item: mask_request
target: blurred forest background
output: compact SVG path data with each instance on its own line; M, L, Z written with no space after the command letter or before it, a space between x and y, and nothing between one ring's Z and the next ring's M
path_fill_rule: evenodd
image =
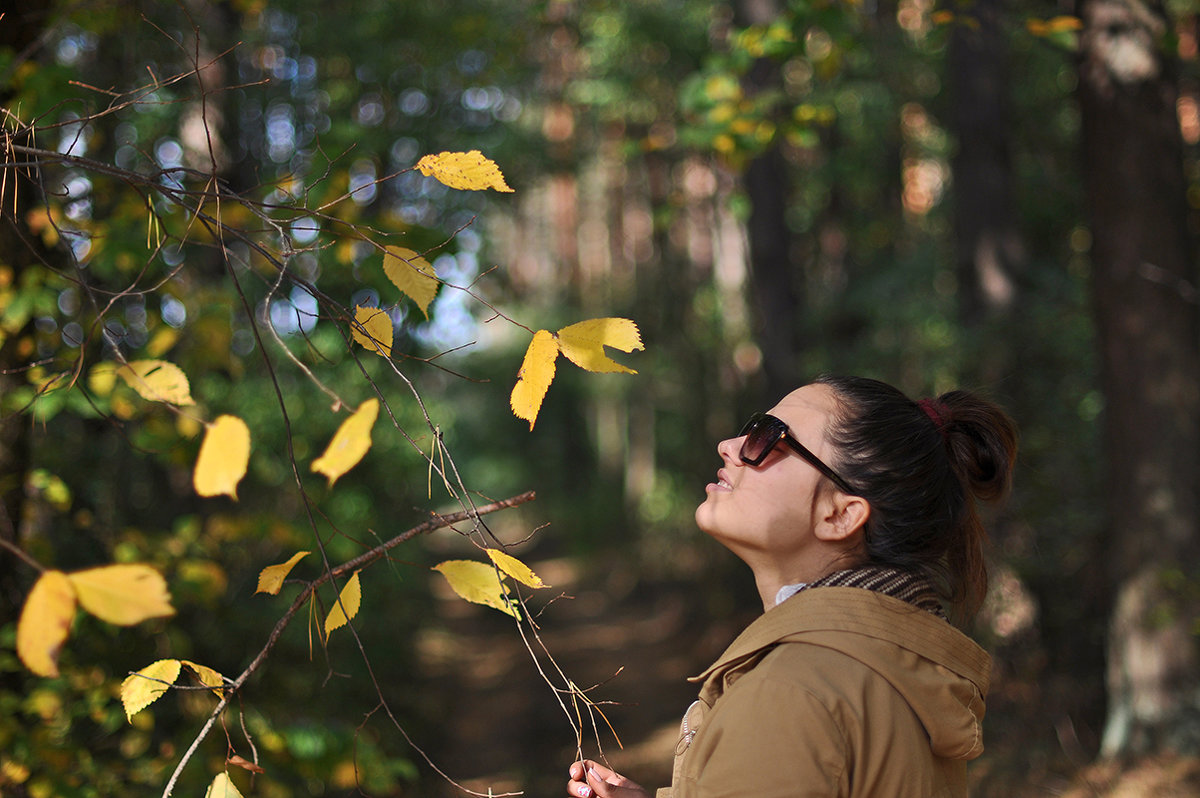
M476 557L481 525L414 538L363 573L363 607L349 632L322 640L299 616L188 761L174 794L197 795L226 767L244 795L456 795L460 788L560 795L576 745L568 686L586 688L613 727L581 706L585 755L599 752L647 786L667 781L678 719L694 693L684 677L701 671L754 614L754 586L735 562L693 528L692 512L718 464L714 444L807 377L826 371L875 375L918 397L964 385L1004 403L1023 430L1016 494L993 522L992 594L972 633L996 656L984 757L972 766L973 795L1200 795L1200 343L1195 240L1200 203L1200 9L1192 2L935 0L359 0L339 4L309 0L4 0L0 28L4 171L0 183L0 796L158 795L216 703L209 693L177 690L128 722L116 694L123 678L160 657L193 659L230 676L246 668L286 608L287 596L252 595L260 569L307 549L339 564L438 513L536 490L537 500L487 517L487 530L553 586L528 596L536 626L454 598L428 566L448 557ZM54 679L34 677L15 656L16 619L40 568L72 571L115 562L150 562L168 579L177 615L124 629L80 614ZM532 431L507 405L531 331L609 315L637 321L646 350L616 357L637 375L588 374L562 363ZM250 468L234 500L196 496L190 479L205 422L224 412L244 418L254 434ZM351 407L374 395L387 404L366 459L331 488L308 468L340 423L330 391ZM91 372L98 362L166 358L189 376L196 407L171 409ZM412 169L422 155L478 149L500 166L514 194L454 191ZM383 280L381 245L424 252L444 284L427 317ZM354 305L386 307L397 335L389 361L347 342ZM313 580L323 567L310 555L295 574ZM259 763L262 775L225 763L231 754Z

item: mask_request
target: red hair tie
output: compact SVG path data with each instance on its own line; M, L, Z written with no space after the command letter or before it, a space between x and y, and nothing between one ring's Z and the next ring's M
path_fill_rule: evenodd
M917 404L933 423L941 435L945 438L946 434L947 419L944 413L945 408L942 403L934 399L920 399Z

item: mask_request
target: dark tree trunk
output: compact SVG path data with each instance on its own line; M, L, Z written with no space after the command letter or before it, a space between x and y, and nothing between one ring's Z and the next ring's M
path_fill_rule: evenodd
M744 184L752 206L746 230L749 244L750 276L757 323L756 337L762 351L766 385L766 398L774 401L796 387L800 378L797 365L798 351L796 310L801 301L798 288L798 270L790 256L791 244L785 217L789 190L787 165L777 147L773 147L749 164L744 177Z
M799 269L792 261L792 242L786 222L786 210L790 195L789 170L778 145L774 144L748 164L742 179L751 207L747 225L751 292L755 313L755 337L761 349L766 380L765 397L772 402L797 386L799 380L797 310L801 302ZM735 22L740 25L765 25L775 20L780 12L776 0L740 0L735 7ZM768 59L759 59L743 80L747 94L752 95L775 88L781 83L777 65Z
M0 248L4 264L12 271L8 276L11 286L21 286L23 269L39 267L40 238L29 231L24 214L33 208L37 200L32 170L17 167L27 159L5 147L0 155L0 166L6 178L0 182ZM21 526L25 505L25 479L30 463L28 417L7 407L7 414L0 415L0 538L20 547ZM0 5L0 47L9 50L18 57L29 58L44 33L50 11L49 4L2 1ZM0 396L6 396L15 388L28 384L26 370L34 352L33 327L31 320L23 329L0 336ZM19 607L23 585L27 583L28 569L6 550L0 547L0 602ZM12 134L12 144L31 146L32 136L16 129ZM0 101L7 108L13 93L8 86L0 86Z
M1019 273L1025 262L1024 244L1018 226L1014 200L1013 167L1010 139L1011 123L1008 89L1011 84L1006 40L1001 25L1001 0L978 0L970 6L974 24L956 24L948 48L949 85L952 102L948 117L958 144L953 160L956 260L961 318L968 327L974 327L988 317L1006 313L1015 303Z
M1195 293L1195 263L1185 215L1185 187L1172 62L1159 50L1168 26L1161 6L1136 1L1080 0L1079 14L1084 23L1079 68L1084 168L1092 234L1093 296L1106 401L1105 430L1109 524L1107 554L1114 601L1108 649L1108 718L1101 752L1107 755L1136 754L1167 748L1200 752L1200 657L1193 629L1197 619L1196 568L1200 558L1200 330Z

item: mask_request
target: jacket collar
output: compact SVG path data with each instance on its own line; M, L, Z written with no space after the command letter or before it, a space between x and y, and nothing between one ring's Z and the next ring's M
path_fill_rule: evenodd
M836 632L878 639L912 651L970 680L985 696L990 679L990 657L978 644L944 620L901 600L860 588L846 587L825 587L805 590L764 613L746 628L710 667L689 681L704 683L700 696L709 704L721 691L722 676L752 665L774 645L818 637L820 632ZM898 623L898 615L903 616L903 623Z

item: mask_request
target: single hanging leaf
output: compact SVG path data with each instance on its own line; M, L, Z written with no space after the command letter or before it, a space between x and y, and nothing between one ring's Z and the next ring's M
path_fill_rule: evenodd
M175 611L170 603L170 597L165 580L156 570L146 564L121 564L100 567L68 574L68 578L73 586L83 609L101 619L113 624L125 626L136 624L151 618L173 615Z
M374 353L380 353L385 357L390 357L394 331L392 321L389 314L383 309L365 306L356 306L355 315L356 324L351 325L351 333L354 340L368 350Z
M339 596L339 602L332 607L325 621L325 633L326 637L333 631L345 625L351 619L355 617L359 609L361 601L361 590L359 578L359 571L355 571L345 584Z
M181 670L181 662L176 659L163 659L153 663L126 678L120 687L120 697L128 719L131 723L133 716L162 696L177 679Z
M225 682L224 677L217 671L209 667L186 660L181 660L182 664L186 665L193 671L200 682L207 687L212 688L214 693L219 697L223 697L223 690Z
M490 188L502 192L512 192L497 165L477 150L466 152L443 152L436 155L427 155L421 158L416 165L423 175L433 177L451 188L466 190L481 190Z
M628 368L608 358L604 351L605 346L627 352L644 349L636 323L630 320L621 318L599 318L580 322L560 329L556 335L560 349L565 356L579 367L592 372L637 373L632 369Z
M236 787L226 772L218 773L206 791L205 798L244 798Z
M188 379L182 370L174 364L163 360L138 360L119 367L116 372L140 395L147 400L164 402L181 406L190 406L196 404L190 395Z
M506 574L521 583L536 589L547 587L549 586L520 560L498 549L488 548L487 553L493 563Z
M465 560L450 560L437 565L432 569L441 573L455 593L465 600L495 608L519 620L520 615L514 602L506 596L495 567L487 563Z
M428 309L436 295L439 285L434 268L428 261L413 250L397 246L387 246L384 251L383 266L385 274L396 287L415 302L427 319Z
M312 471L327 476L328 486L332 487L338 478L346 473L364 457L371 445L371 430L377 418L379 405L378 399L372 398L363 402L357 410L341 424L322 455L311 466Z
M69 634L76 607L76 594L69 579L61 571L46 571L37 580L26 599L18 622L16 645L18 655L23 664L31 671L40 676L51 677L59 675L57 664L59 653Z
M559 352L559 346L551 332L544 330L537 330L526 352L510 397L510 406L515 416L528 421L532 430L545 395L555 376L555 362Z
M250 451L250 432L242 418L231 415L221 415L207 427L195 466L193 481L197 494L206 497L227 495L236 500L236 487L246 473Z
M237 754L234 754L227 757L226 764L237 766L254 773L261 774L266 773L265 769Z
M283 582L293 568L310 551L302 551L295 554L285 562L264 568L260 573L256 593L267 593L271 595L278 595Z

